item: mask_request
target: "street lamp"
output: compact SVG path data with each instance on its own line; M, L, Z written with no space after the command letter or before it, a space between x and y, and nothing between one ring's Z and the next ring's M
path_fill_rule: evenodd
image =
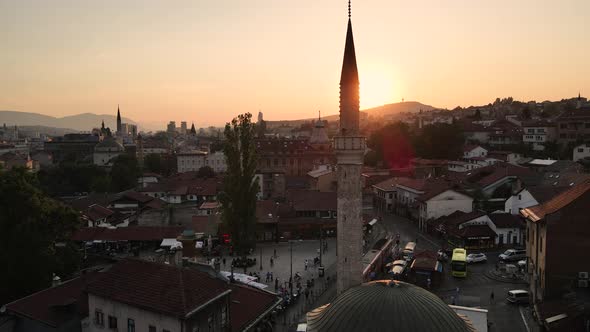
M290 283L289 281L290 292L291 298L293 295L293 259L292 261L293 255L293 251L292 244L293 244L292 240L289 241L290 247Z

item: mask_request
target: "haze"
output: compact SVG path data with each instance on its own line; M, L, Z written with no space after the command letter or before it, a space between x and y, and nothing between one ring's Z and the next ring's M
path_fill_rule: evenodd
M238 113L263 111L267 120L290 119L314 117L319 109L324 114L336 114L338 110L338 88L346 26L346 0L156 1L50 1L0 0L0 109L34 112L57 116L89 112L101 114L115 112L118 103L125 116L141 122L194 121L197 127L223 124ZM364 0L353 2L353 22L361 84L361 107L366 108L402 100L416 100L439 107L467 106L487 103L498 97L511 96L518 100L560 99L590 92L589 44L586 35L590 28L590 2L586 0L553 1L545 0L493 1L425 1Z

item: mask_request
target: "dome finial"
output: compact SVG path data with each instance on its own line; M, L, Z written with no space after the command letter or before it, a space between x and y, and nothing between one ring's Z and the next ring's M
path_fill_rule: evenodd
M348 17L350 20L351 16L351 0L349 0L348 3Z

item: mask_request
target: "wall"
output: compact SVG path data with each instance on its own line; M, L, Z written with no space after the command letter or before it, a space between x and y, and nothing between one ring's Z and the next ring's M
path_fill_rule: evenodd
M461 194L451 190L448 190L432 198L426 202L426 214L421 209L421 220L425 220L434 219L451 214L456 211L468 212L472 212L473 208L473 198Z
M575 147L573 150L573 161L575 162L581 159L588 157L590 157L590 146L588 146L584 144L585 145L580 145Z
M497 236L494 242L498 245L500 245L500 239L500 235L502 235L503 242L501 245L519 245L521 242L522 237L521 230L518 228L497 228L495 229ZM516 235L516 242L512 241L513 240Z
M127 331L127 320L130 318L135 320L135 331L149 331L149 325L156 326L157 331L159 332L165 329L172 332L181 331L181 321L175 318L141 309L121 303L112 301L90 294L89 293L88 299L90 324L84 332L101 332L108 331L108 315L117 317L117 326L119 331ZM96 325L94 321L95 313L96 308L102 310L104 317L104 327Z
M514 215L519 215L521 209L531 207L539 204L530 193L525 189L518 193L519 194L514 195L507 199L505 203L505 212L510 213Z

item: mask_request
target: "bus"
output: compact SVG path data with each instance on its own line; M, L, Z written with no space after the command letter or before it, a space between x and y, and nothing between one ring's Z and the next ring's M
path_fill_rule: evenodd
M466 250L462 248L457 248L453 250L451 262L451 270L452 276L457 277L466 277L467 273L466 268L467 267L466 258L467 257Z

